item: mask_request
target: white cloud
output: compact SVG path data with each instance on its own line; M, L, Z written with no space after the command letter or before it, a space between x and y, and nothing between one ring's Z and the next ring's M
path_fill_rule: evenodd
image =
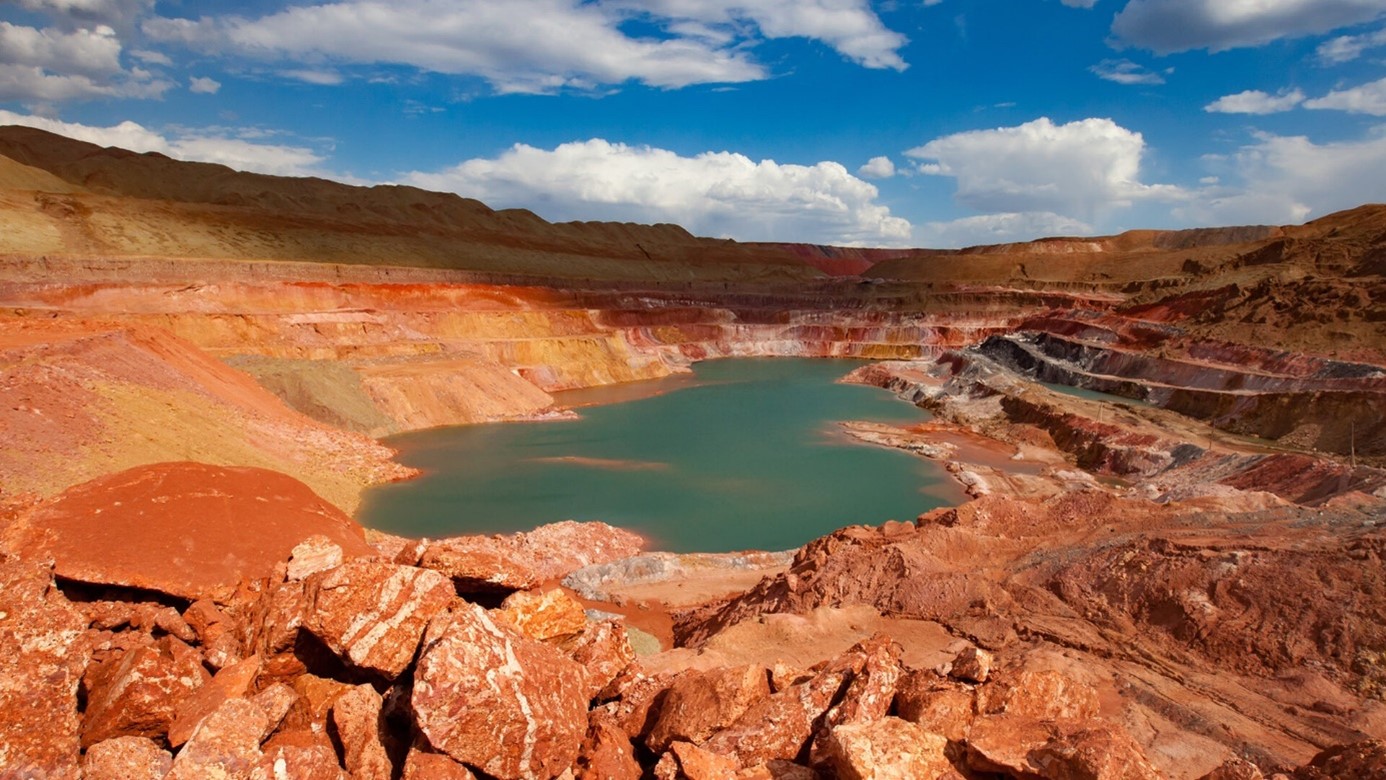
M907 41L905 36L887 29L865 0L607 0L606 6L640 11L671 20L676 24L694 22L711 28L718 35L733 40L736 27L748 21L754 23L766 38L802 37L822 41L853 61L866 67L903 70L908 66L897 52Z
M1369 49L1386 46L1386 28L1375 32L1354 36L1342 36L1334 38L1321 44L1316 50L1316 54L1322 64L1333 65L1345 63L1356 59Z
M973 216L945 222L931 222L920 225L914 233L917 245L941 248L950 248L1027 241L1043 237L1092 235L1095 228L1084 222L1050 212L1026 212L1022 213L1003 213Z
M214 94L218 92L221 86L221 83L211 78L205 77L191 77L189 83L189 90L194 93L205 94Z
M1197 201L1174 212L1177 218L1201 224L1296 223L1318 216L1386 198L1386 125L1364 139L1317 145L1304 136L1289 137L1258 133L1254 141L1226 160L1214 160L1227 168L1224 178L1235 178L1235 186L1209 188L1201 193Z
M1070 7L1090 9L1094 6L1097 0L1061 0L1063 5Z
M879 179L893 177L896 172L896 168L893 162L889 157L883 156L878 156L872 158L858 169L858 174L867 178L875 178Z
M497 208L524 206L552 220L605 220L678 223L698 234L753 240L800 241L839 244L898 245L908 242L912 228L906 220L891 216L888 208L877 203L878 190L833 161L807 166L754 160L732 152L706 152L689 158L668 150L593 140L565 143L549 151L518 143L494 159L472 159L437 173L413 172L403 177L407 183L426 188L445 190L480 199Z
M1186 195L1179 188L1167 185L1149 185L1139 182L1139 171L1145 145L1142 134L1125 129L1109 119L1092 118L1057 126L1046 117L1015 127L971 131L943 137L905 152L909 156L923 161L918 169L925 174L955 177L958 202L984 213L1051 212L1090 222L1116 208L1130 207L1137 200L1178 200Z
M139 152L158 152L177 159L219 163L240 170L290 176L326 175L319 166L325 159L312 150L304 147L256 143L223 131L214 132L182 131L170 137L156 132L132 121L125 121L113 126L92 126L0 110L0 123L34 127L103 146L113 146Z
M1201 49L1220 51L1240 47L1262 45L1276 40L1319 34L1350 25L1372 21L1386 12L1382 0L1131 0L1113 21L1112 31L1119 42L1164 53Z
M679 88L694 84L750 82L768 77L765 68L751 57L749 47L766 38L803 37L821 40L865 67L904 69L898 50L907 40L884 26L865 0L699 0L604 0L510 0L504 4L485 0L346 0L291 8L255 20L233 15L192 19L157 18L146 21L142 28L151 38L209 51L301 63L323 71L323 65L402 64L441 74L480 76L500 92L545 93L565 88L588 89L634 81L661 88ZM666 37L633 36L622 28L634 19L661 27Z
M1249 90L1221 97L1204 107L1205 112L1217 113L1264 115L1289 111L1299 106L1305 99L1304 93L1297 89L1287 91L1281 91L1275 95L1257 90Z
M1156 85L1165 83L1165 79L1159 74L1149 70L1146 67L1126 59L1115 60L1110 59L1101 61L1089 70L1102 79L1125 85Z
M1381 116L1386 116L1386 78L1352 88L1332 91L1323 97L1304 101L1304 107L1311 109L1326 109Z
M139 67L124 71L120 62L122 47L113 29L107 26L68 32L55 28L34 28L0 21L0 99L47 103L99 97L154 98L161 95L173 84Z
M345 81L341 73L334 70L303 68L301 69L290 69L279 71L280 75L294 80L316 85L329 86L339 85Z

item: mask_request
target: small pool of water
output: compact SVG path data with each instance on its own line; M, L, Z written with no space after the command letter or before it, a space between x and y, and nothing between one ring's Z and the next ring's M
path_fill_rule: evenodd
M940 466L904 452L854 442L835 423L846 420L909 423L927 421L928 414L880 389L835 383L861 361L778 358L717 360L698 364L693 375L564 395L559 402L580 407L578 420L490 424L434 429L390 438L386 443L400 450L399 461L425 471L421 478L369 490L358 518L365 525L411 537L516 531L567 519L604 521L646 534L655 549L716 552L746 549L787 550L846 525L911 519L932 508L961 502L965 497Z

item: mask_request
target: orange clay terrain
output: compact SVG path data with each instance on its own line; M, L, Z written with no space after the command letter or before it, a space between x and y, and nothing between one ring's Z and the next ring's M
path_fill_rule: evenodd
M673 225L555 224L447 194L255 175L85 144L29 128L0 130L0 777L89 778L1098 778L1372 778L1386 769L1386 206L1365 206L1299 226L1153 231L957 250L872 250L699 239ZM934 413L930 423L903 427L844 422L847 435L942 462L973 500L908 522L844 529L788 553L681 555L645 550L638 536L600 523L562 523L519 534L414 541L362 528L351 519L365 487L411 476L376 437L434 426L566 415L552 392L671 375L702 359L760 356L857 356L875 361L845 379L885 387Z

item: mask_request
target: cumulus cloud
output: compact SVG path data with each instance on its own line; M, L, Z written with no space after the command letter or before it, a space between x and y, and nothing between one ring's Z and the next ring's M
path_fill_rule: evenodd
M1192 204L1175 210L1176 217L1201 224L1296 223L1339 210L1382 200L1382 182L1386 180L1386 127L1379 127L1365 139L1318 144L1303 136L1255 135L1255 141L1228 158L1215 158L1213 162L1226 168L1224 179L1233 178L1231 186L1207 188Z
M150 98L159 96L173 84L139 67L126 71L120 61L122 47L113 28L105 26L68 32L55 28L36 28L0 21L0 100L15 100L46 103L100 97Z
M103 146L112 146L139 152L158 152L176 159L218 163L240 170L289 176L326 175L319 166L325 159L309 148L256 142L253 137L260 134L253 131L246 132L242 138L229 131L208 131L186 130L170 135L159 133L129 120L112 126L93 126L0 110L0 123L34 127Z
M106 25L124 31L129 31L138 17L152 10L156 0L3 0L32 12L41 13L53 19L54 23L65 29L87 28L99 25Z
M896 168L893 162L889 157L883 156L878 156L872 158L858 169L858 174L867 178L889 178L895 175Z
M1320 98L1305 101L1303 105L1310 109L1320 109L1337 110L1379 116L1386 116L1386 78L1380 80L1352 88L1332 91Z
M221 83L209 77L192 77L189 82L189 90L194 93L203 94L214 94L218 92L221 86Z
M1126 59L1107 59L1094 66L1089 70L1102 79L1125 85L1156 85L1165 83L1165 79L1159 74L1149 70L1146 67Z
M915 232L916 242L920 245L941 248L955 248L969 246L1026 241L1041 237L1090 235L1094 233L1094 227L1081 221L1050 212L1026 212L979 215L945 222L931 222L920 225Z
M1212 113L1245 114L1264 115L1289 111L1299 106L1305 99L1304 93L1297 89L1287 91L1283 90L1274 95L1258 90L1249 90L1234 94L1224 96L1205 106L1204 111Z
M480 199L495 207L527 207L552 220L605 220L678 223L698 234L753 240L801 241L840 244L897 245L909 242L910 222L891 215L888 208L875 202L879 191L835 162L822 162L809 166L753 160L733 152L706 152L689 158L668 150L593 140L565 143L549 151L518 143L497 157L472 159L440 172L414 172L402 177L406 183L430 189L451 191Z
M904 69L898 50L907 40L886 28L864 0L753 0L698 2L691 0L604 0L510 0L504 4L481 0L343 0L331 3L293 7L255 19L232 15L194 19L154 18L142 26L151 39L222 53L311 64L402 64L437 73L480 76L500 92L543 93L565 88L586 89L634 81L661 88L679 88L694 84L747 82L767 78L767 70L752 58L748 47L765 38L804 37L822 41L865 67ZM622 27L636 20L662 30L661 36L633 36Z
M1131 0L1113 21L1112 31L1118 42L1163 53L1200 49L1215 51L1265 44L1275 40L1319 34L1347 26L1371 21L1386 13L1381 0Z
M1128 207L1138 200L1177 200L1185 195L1179 188L1168 185L1149 185L1139 182L1140 163L1146 147L1142 136L1107 119L1091 118L1058 126L1046 117L1019 126L966 132L939 138L905 153L921 161L918 169L925 174L953 177L957 180L956 199L961 203L985 214L1050 212L1089 222L1115 209Z
M1361 35L1336 37L1319 45L1316 51L1316 55L1322 64L1329 65L1340 64L1355 60L1368 50L1386 45L1386 28L1374 32Z

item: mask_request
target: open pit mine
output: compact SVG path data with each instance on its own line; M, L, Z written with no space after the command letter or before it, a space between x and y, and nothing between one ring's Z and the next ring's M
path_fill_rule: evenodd
M1386 778L1386 205L1367 205L1300 225L1130 233L958 250L867 250L700 239L673 225L565 223L412 188L269 177L94 146L28 128L0 127L0 778L500 778L1027 778L1107 780ZM434 427L571 416L556 392L670 376L699 361L752 356L865 358L844 380L888 389L932 415L913 425L842 420L844 435L939 464L966 500L885 523L870 517L790 551L674 554L615 524L561 521L522 532L404 539L354 521L367 488L413 477L382 437Z

